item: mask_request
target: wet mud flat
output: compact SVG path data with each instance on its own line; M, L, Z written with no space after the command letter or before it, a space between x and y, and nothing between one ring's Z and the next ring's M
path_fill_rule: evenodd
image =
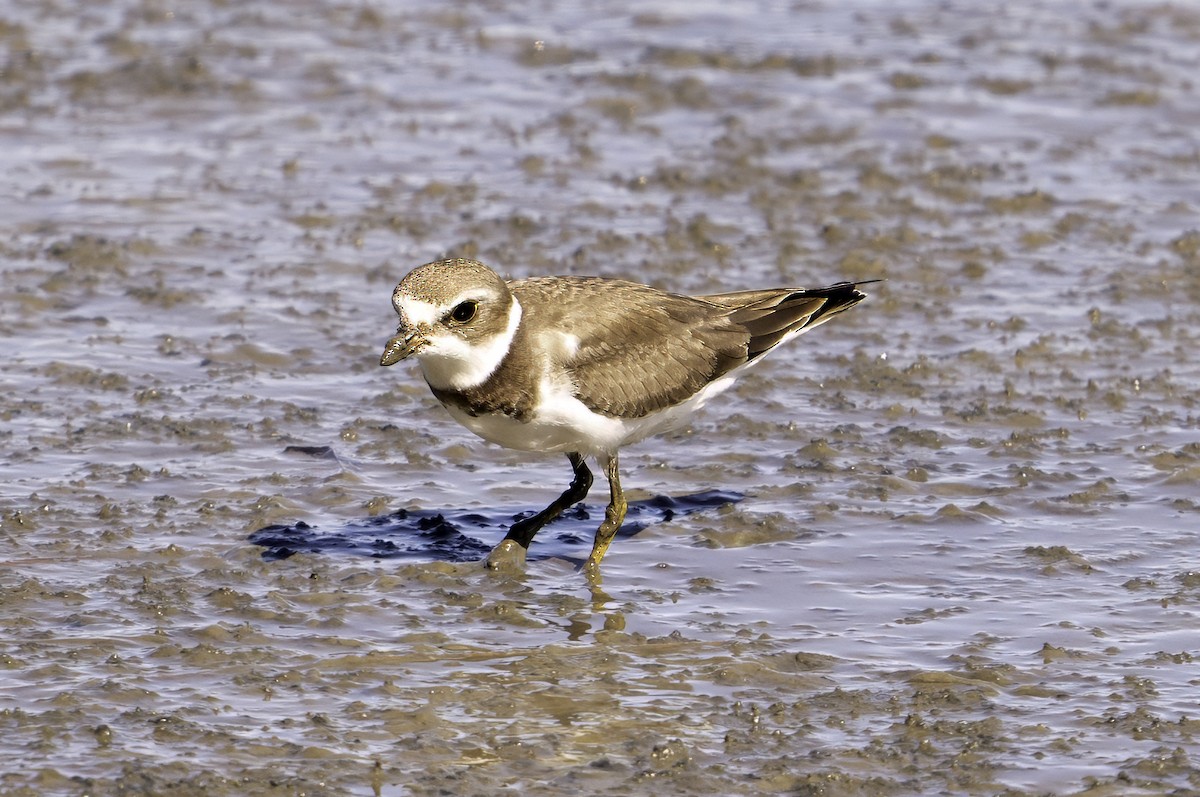
M527 5L198 3L181 9L134 1L19 5L0 12L1 335L6 347L0 406L0 794L564 794L1182 794L1200 790L1197 735L1200 465L1200 224L1196 212L1200 15L1184 4L1043 2L986 12L970 3ZM623 451L624 485L643 514L610 551L599 582L578 573L603 496L541 533L523 576L487 574L476 561L511 517L543 507L569 480L567 462L486 447L448 419L413 370L379 369L378 355L395 322L387 297L408 268L444 255L477 257L510 274L587 273L637 279L684 293L883 277L866 304L777 352L687 430Z

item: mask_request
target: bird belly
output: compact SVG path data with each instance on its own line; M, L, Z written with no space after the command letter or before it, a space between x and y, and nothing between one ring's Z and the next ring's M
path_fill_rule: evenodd
M577 400L573 400L577 407L544 402L527 419L521 420L502 413L482 413L473 415L451 404L445 405L452 417L475 434L490 442L512 449L542 452L577 452L587 454L615 452L625 437L625 421L594 413Z
M490 442L512 449L542 452L577 452L587 455L614 454L623 446L682 426L713 396L729 387L735 381L730 374L709 384L683 402L645 416L633 418L616 417L594 412L566 389L550 389L542 391L541 400L529 418L522 420L500 413L482 413L474 415L451 403L444 404L453 418L477 435Z

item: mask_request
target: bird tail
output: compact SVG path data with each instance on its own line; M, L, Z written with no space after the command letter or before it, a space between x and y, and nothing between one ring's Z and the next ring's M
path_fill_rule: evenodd
M702 296L704 300L730 309L730 320L742 326L749 333L748 360L753 360L785 340L808 330L851 308L868 296L857 287L880 280L866 280L858 282L841 282L827 287L811 289L777 289L746 291Z

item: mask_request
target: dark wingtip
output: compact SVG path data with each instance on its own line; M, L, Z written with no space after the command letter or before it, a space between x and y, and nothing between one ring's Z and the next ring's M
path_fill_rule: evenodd
M857 290L861 286L875 283L884 282L882 278L839 282L822 288L804 289L796 292L793 296L808 298L823 298L829 300L828 306L816 315L820 316L853 305L866 298L867 294Z
M857 289L861 286L885 281L881 278L855 281L843 281L823 288L799 290L796 295L811 298L823 298L827 300L822 307L813 314L807 325L811 326L820 322L824 317L833 315L849 309L867 298L868 294Z
M834 298L849 292L856 292L858 287L860 286L883 282L885 278L873 278L873 279L850 281L842 281L824 288L812 289L807 289L800 292L801 294L809 296L826 297Z

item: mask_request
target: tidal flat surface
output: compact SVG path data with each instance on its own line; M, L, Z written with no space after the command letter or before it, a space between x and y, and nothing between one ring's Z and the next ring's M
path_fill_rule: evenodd
M764 2L199 2L36 0L0 8L0 339L0 795L1017 794L1151 795L1200 791L1200 95L1200 12L1186 3ZM441 256L474 256L513 276L600 273L687 293L880 278L866 303L776 352L686 430L623 451L624 481L642 527L615 542L598 583L579 574L606 492L538 537L523 576L493 576L475 561L517 513L541 509L570 479L566 459L504 451L476 440L437 407L414 366L377 367L395 323L389 292L408 269Z

